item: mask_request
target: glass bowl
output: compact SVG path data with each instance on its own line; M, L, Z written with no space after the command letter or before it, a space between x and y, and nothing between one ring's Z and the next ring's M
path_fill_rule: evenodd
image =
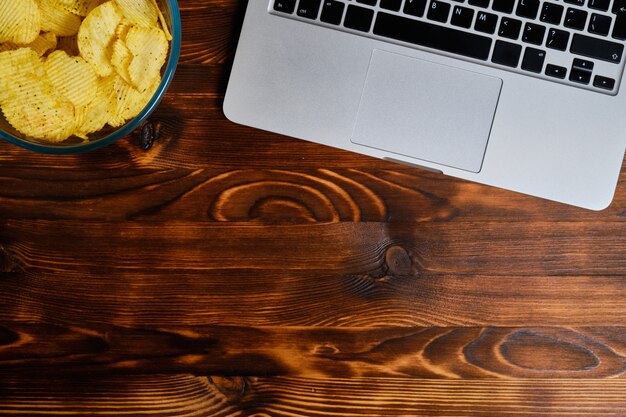
M180 14L177 0L157 0L170 30L172 36L169 53L162 74L162 80L157 90L151 100L137 116L118 128L106 127L102 130L91 135L88 142L71 138L61 143L50 143L27 137L14 129L5 119L0 111L0 138L6 141L26 149L37 152L51 154L73 154L87 152L108 145L129 134L141 125L156 108L164 95L172 80L176 69L180 53L182 32Z

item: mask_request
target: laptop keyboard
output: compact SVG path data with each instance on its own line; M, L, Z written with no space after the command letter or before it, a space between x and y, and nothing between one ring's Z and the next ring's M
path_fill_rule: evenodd
M347 32L442 54L568 85L613 95L617 94L624 67L624 45L626 38L626 0L382 0L270 0L270 13Z

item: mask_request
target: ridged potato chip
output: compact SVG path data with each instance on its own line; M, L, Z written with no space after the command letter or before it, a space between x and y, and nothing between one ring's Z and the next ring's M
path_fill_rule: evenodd
M93 65L96 72L100 77L105 77L111 74L113 70L108 55L109 52L108 47L115 37L115 31L123 16L113 1L109 1L95 8L84 20L80 28L78 35L78 44L80 52L86 61Z
M82 57L71 57L61 50L52 52L47 58L44 65L47 77L54 88L58 90L63 97L70 100L76 107L85 106L91 102L96 95L98 86L98 77L91 65L86 62Z
M158 17L158 8L149 0L114 0L125 17L134 25L149 28L153 27L156 25Z
M56 0L60 7L69 12L81 16L87 16L89 12L107 0Z
M0 43L5 42L11 42L17 44L27 44L34 41L37 37L41 29L41 14L36 0L0 0Z
M38 55L42 56L51 50L55 49L57 45L57 38L55 34L51 32L44 32L39 35L34 41L26 46L35 51Z
M124 79L127 83L131 83L128 69L133 58L132 54L125 44L121 39L116 39L111 48L112 49L111 58L111 63L116 73Z
M47 81L44 77L39 77L31 73L23 73L14 75L9 98L2 102L2 111L8 123L22 133L28 136L52 142L59 142L69 138L75 126L74 107L70 101L62 98Z
M161 10L156 1L157 0L151 0L152 4L153 3L157 10L160 23L161 23L162 29L164 32L167 40L170 41L173 39L168 26L165 18L161 11Z
M163 31L157 27L153 28L144 28L135 26L129 30L126 40L126 44L133 56L133 58L128 69L132 85L138 90L142 92L152 85L155 79L160 76L160 71L166 60L169 44Z
M45 77L45 71L43 62L37 53L31 49L23 47L21 48L0 53L0 105L11 96L17 94L15 88L22 88L16 81L21 74L32 74L38 77Z
M74 14L65 10L54 0L38 0L41 13L41 29L45 31L50 31L61 37L76 35L81 24L81 18Z
M94 99L88 105L76 108L76 113L77 125L74 132L74 135L83 139L87 139L89 134L101 130L107 123L111 117L111 113L116 96L114 91L114 87L117 76L113 75L105 78L98 78L98 84L97 93Z
M46 32L41 34L32 42L28 44L22 45L15 44L8 42L0 44L0 52L18 49L24 47L30 48L36 52L40 56L44 55L48 51L56 48L57 43L57 39L55 34L51 32Z
M110 111L111 115L108 124L114 127L118 127L122 125L128 120L138 115L148 103L156 91L161 81L160 75L144 92L140 92L127 83L120 77L118 76L115 81L114 89L115 97L112 102Z
M133 25L128 19L124 18L122 18L115 31L115 34L117 38L125 42L127 34L130 29Z
M125 111L124 109L129 106L127 104L130 100L130 96L136 92L129 83L125 82L120 76L116 76L114 83L114 93L109 105L109 118L107 122L110 126L117 127L121 126L125 123L126 119L124 116Z

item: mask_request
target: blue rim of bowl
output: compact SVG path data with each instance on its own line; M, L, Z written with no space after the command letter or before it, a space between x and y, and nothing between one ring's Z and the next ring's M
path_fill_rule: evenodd
M163 78L156 92L151 100L145 108L133 119L121 128L100 139L85 144L81 144L66 146L52 146L30 142L16 137L0 130L0 138L8 142L23 148L40 153L61 155L66 154L76 154L91 151L108 145L128 135L142 124L157 107L162 99L174 76L180 55L182 32L182 27L179 8L177 0L167 0L170 8L172 38L171 51Z

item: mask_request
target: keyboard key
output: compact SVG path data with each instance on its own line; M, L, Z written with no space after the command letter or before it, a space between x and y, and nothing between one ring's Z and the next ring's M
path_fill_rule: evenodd
M574 34L571 46L570 47L570 52L587 57L601 60L617 64L621 61L625 45L601 39L594 38L579 34Z
M344 26L348 28L364 32L368 32L370 29L374 15L374 11L371 9L361 7L353 5L349 5L347 11L346 16L344 22Z
M495 11L506 13L512 13L515 4L515 0L493 0L492 9Z
M610 78L597 75L594 77L594 81L593 83L594 87L603 88L601 89L611 90L613 89L615 84L615 80Z
M553 3L545 2L541 10L540 20L544 22L556 25L560 24L564 9L562 5L555 4Z
M429 7L427 15L427 19L433 20L444 23L447 22L448 16L450 12L451 5L437 0L432 0Z
M519 0L519 2L516 11L516 15L522 17L532 19L536 18L540 3L539 0Z
M528 47L530 48L526 48L522 61L521 68L524 70L536 73L541 73L543 69L543 65L545 60L546 55L545 51Z
M549 63L546 67L545 74L552 77L563 79L565 78L567 71L567 69L563 67L554 65Z
M588 12L578 9L568 8L565 16L564 27L580 30L584 29L587 18Z
M379 12L374 27L374 34L385 37L464 56L477 59L484 60L488 58L491 47L492 40L487 37L433 24L383 12Z
M342 19L345 6L342 2L337 1L333 0L325 0L323 3L322 13L320 19L323 22L336 25L340 24Z
M548 48L564 51L566 50L569 39L569 33L565 31L557 29L549 29L546 44Z
M496 15L480 11L478 12L474 28L478 31L491 34L495 32L497 24L498 16Z
M470 28L473 20L474 12L473 10L465 7L455 6L452 14L451 21L452 25L458 26L466 28Z
M395 11L399 11L401 7L402 1L403 0L381 0L380 5L381 8Z
M521 21L507 17L503 17L499 26L498 35L502 37L509 38L514 40L518 38L521 27Z
M375 6L377 2L377 0L356 0L358 4L359 3L364 4L370 6Z
M594 13L591 17L589 22L588 29L589 32L592 33L605 36L608 35L612 21L612 20L609 16L601 15Z
M321 4L321 0L300 0L297 9L297 15L303 17L311 19L317 19L317 18Z
M274 10L277 11L285 13L291 14L295 11L296 0L275 0L274 5Z
M569 80L573 82L579 83L582 84L589 84L591 77L591 71L587 71L578 69L576 68L572 68L570 72Z
M492 62L498 64L507 66L515 68L518 64L521 53L522 48L520 45L498 40L495 45L494 50L492 57Z
M469 4L473 6L475 6L485 8L489 7L490 0L469 0L468 3Z
M543 26L531 23L526 23L523 33L522 38L524 42L540 45L543 43L543 39L545 34L546 28Z
M584 7L585 3L585 0L564 0L566 4L567 3L572 4L577 6Z
M588 71L592 71L594 67L594 63L591 61L584 60L577 58L576 57L573 61L572 67L575 68L582 70Z
M626 40L626 0L615 0L613 11L616 15L615 23L614 28L612 33L612 37L618 39L622 40Z
M626 16L622 15L623 16L618 16L618 18L616 19L614 28L612 33L612 37L618 39L622 40L626 40Z
M615 0L613 4L612 11L612 13L617 14L621 12L622 13L626 12L626 0Z
M422 17L424 15L424 11L426 6L426 0L406 0L403 12L410 15L418 17Z
M588 7L598 10L606 11L609 9L610 1L611 0L589 0L588 5Z
M300 0L297 10L297 15L303 17L311 19L317 19L317 18L321 3L321 0Z

